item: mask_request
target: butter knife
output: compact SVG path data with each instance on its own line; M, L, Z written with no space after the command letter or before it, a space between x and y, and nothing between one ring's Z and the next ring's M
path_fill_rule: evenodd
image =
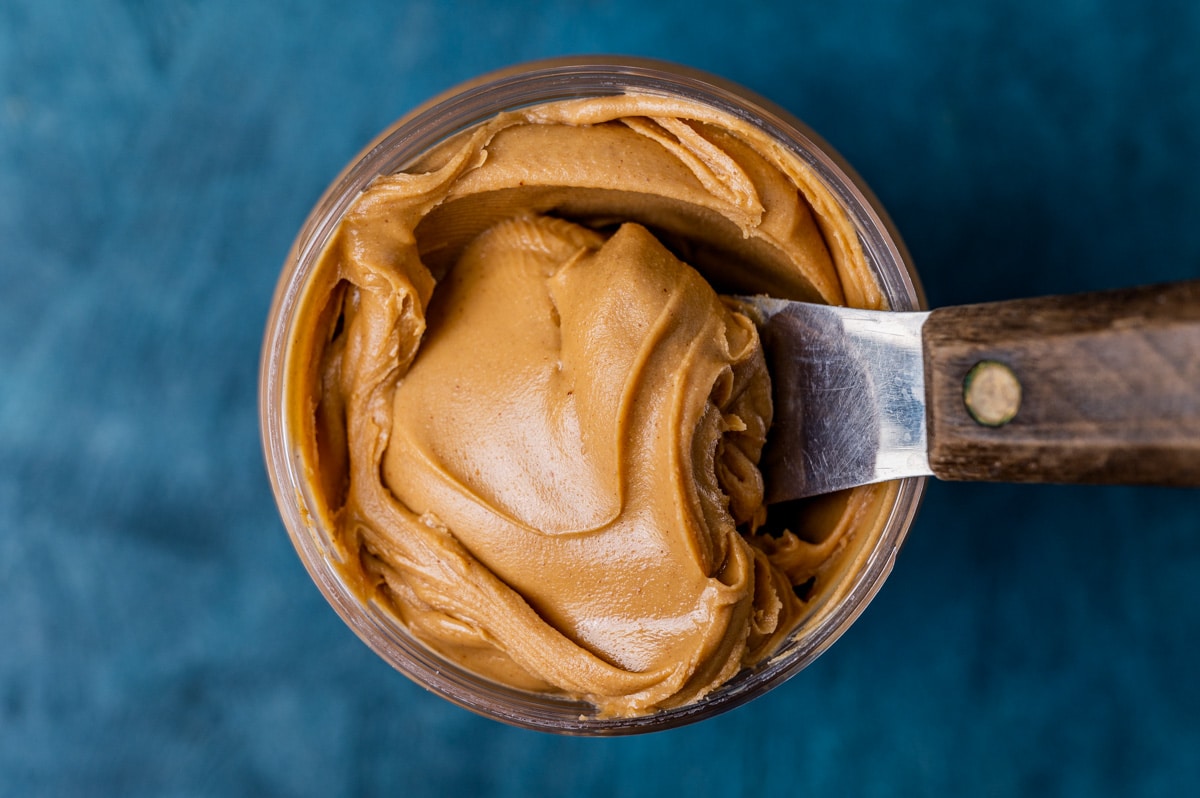
M943 308L925 312L871 311L788 301L761 296L737 298L758 326L772 377L775 413L761 465L769 504L886 480L930 475L947 480L1200 486L1200 280L1111 291Z

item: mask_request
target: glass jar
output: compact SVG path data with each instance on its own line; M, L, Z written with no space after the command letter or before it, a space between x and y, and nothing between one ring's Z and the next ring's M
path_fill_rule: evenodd
M675 727L724 712L766 692L808 665L844 632L879 590L911 525L924 490L924 478L897 482L877 533L849 543L852 550L842 557L837 588L813 599L806 617L775 653L694 703L635 717L599 717L590 705L548 694L525 692L486 679L451 663L414 639L387 609L357 596L337 564L338 555L308 482L287 400L293 369L290 348L303 295L317 263L347 210L374 178L402 170L435 145L502 112L555 101L633 93L675 97L707 105L755 126L806 165L836 200L852 224L888 307L898 310L920 309L924 301L908 255L882 208L854 172L823 141L790 115L743 89L708 75L665 63L632 59L576 58L526 64L481 77L428 102L397 121L348 165L322 196L301 229L284 265L268 320L261 362L260 405L262 436L270 480L288 533L314 582L341 617L374 651L415 682L465 708L519 726L566 734L603 735L627 734Z

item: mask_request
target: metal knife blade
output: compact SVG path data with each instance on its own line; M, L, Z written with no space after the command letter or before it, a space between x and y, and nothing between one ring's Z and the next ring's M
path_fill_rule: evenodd
M927 448L926 403L921 331L929 312L874 311L788 301L761 296L736 298L759 328L773 385L774 419L761 462L768 504L806 497L891 479L932 475Z

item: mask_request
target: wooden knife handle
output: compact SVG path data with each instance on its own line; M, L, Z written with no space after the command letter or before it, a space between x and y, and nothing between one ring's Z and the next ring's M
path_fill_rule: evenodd
M1064 297L1051 297L939 309L930 314L923 329L930 464L936 476L951 480L1200 486L1200 280Z

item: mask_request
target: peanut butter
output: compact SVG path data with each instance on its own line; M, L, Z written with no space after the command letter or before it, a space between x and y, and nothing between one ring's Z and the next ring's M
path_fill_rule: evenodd
M345 576L363 598L381 603L422 643L471 671L510 686L585 699L608 715L636 715L696 700L765 657L833 591L860 548L852 542L877 534L892 487L875 485L823 501L766 531L758 461L771 421L770 382L755 326L713 288L879 308L884 303L847 218L805 165L750 125L704 106L651 96L622 96L543 105L502 115L444 142L404 172L376 179L342 221L303 297L305 318L291 344L289 403L304 467Z

